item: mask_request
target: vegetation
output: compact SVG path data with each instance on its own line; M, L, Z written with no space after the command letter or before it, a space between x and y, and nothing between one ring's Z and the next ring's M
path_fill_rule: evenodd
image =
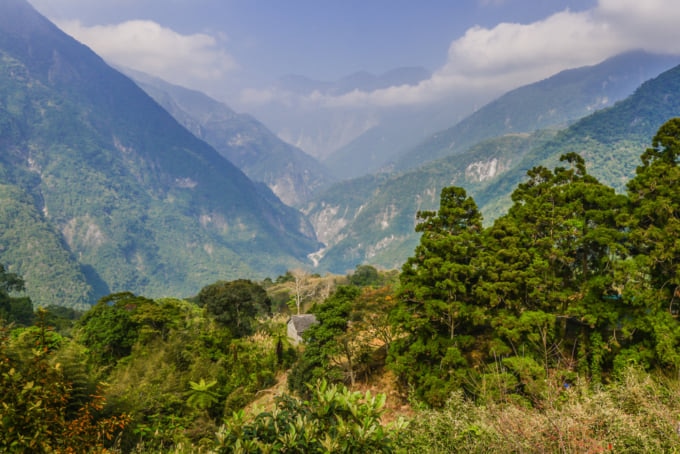
M389 427L383 427L380 419L385 401L385 395L373 396L369 393L349 392L344 386L330 385L325 381L321 380L309 385L310 399L303 401L284 394L276 398L276 406L272 411L259 413L252 422L245 421L243 412L236 413L221 429L217 435L219 453L275 452L308 453L363 452L390 453L395 451L399 431L403 426L402 422Z
M301 264L305 257L319 247L311 228L300 212L282 203L265 185L254 183L214 149L188 132L128 78L106 65L98 56L60 31L23 0L3 4L3 19L0 35L0 243L0 260L8 269L23 276L27 291L36 307L57 304L84 311L106 294L129 291L151 297L194 295L208 282L245 276L259 279ZM54 55L60 55L59 65L53 66Z
M549 97L548 102L557 101L554 110L538 111L524 117L528 105L539 107L545 92L538 86L532 86L490 104L456 126L435 136L420 148L415 148L411 157L415 159L440 157L438 160L401 172L352 180L333 186L316 198L307 211L312 219L327 220L322 226L339 226L329 238L321 240L328 244L319 262L320 266L333 272L344 272L363 260L385 268L399 268L418 244L419 238L413 227L413 214L419 210L436 210L440 190L451 185L463 187L474 198L487 226L507 212L512 203L511 194L524 179L528 170L538 165L551 169L560 165L559 156L576 151L586 160L589 173L601 182L621 193L625 193L628 181L634 177L641 152L664 122L680 113L680 99L676 94L680 88L680 67L675 67L640 86L632 95L608 108L599 110L560 130L550 128L536 131L531 125L546 119L555 119L562 114L568 101L560 100L561 94ZM488 135L490 130L496 130L499 136Z
M109 294L75 321L79 313L51 308L30 312L21 277L0 266L0 405L0 450L12 452L388 452L664 452L680 449L676 418L680 408L680 325L678 321L680 205L680 118L667 121L654 137L624 196L587 173L584 159L576 153L565 154L556 168L534 167L512 193L510 210L486 228L475 200L459 187L446 187L441 193L439 210L418 212L420 241L398 275L362 264L346 276L312 276L297 269L261 283L243 279L208 284L189 300L169 298L152 299L129 292ZM286 315L308 310L315 314L318 322L303 332L304 344L296 349L284 337Z

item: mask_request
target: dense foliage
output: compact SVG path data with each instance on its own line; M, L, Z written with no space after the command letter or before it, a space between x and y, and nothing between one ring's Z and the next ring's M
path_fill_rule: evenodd
M325 381L321 380L310 385L310 399L304 401L285 394L277 397L275 409L270 412L262 412L251 422L245 420L243 412L236 413L217 434L218 446L218 453L258 453L271 452L302 453L389 453L394 452L397 445L396 439L404 423L399 422L392 427L383 427L380 419L385 401L385 395L373 396L369 393L350 392L345 386L330 385Z
M462 388L474 395L493 385L499 392L532 402L547 376L558 373L566 383L577 374L584 374L597 382L622 372L628 364L636 364L646 369L657 368L676 374L680 367L680 326L677 321L678 268L677 259L677 220L680 215L680 194L677 190L680 119L672 119L659 130L629 186L628 197L619 195L587 173L584 160L573 152L561 158L569 165L551 171L541 166L529 170L527 181L519 185L512 195L513 204L508 213L484 230L474 202L459 188L444 188L438 213L423 212L418 229L423 232L418 248L403 267L397 321L408 333L395 342L390 359L403 384L432 405L443 405L453 388ZM501 370L502 380L491 385L489 375Z

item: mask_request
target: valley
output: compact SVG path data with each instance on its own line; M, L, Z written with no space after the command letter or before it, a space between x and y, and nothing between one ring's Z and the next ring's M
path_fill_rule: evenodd
M492 29L477 24L448 46L447 63L435 71L416 65L381 71L357 70L337 79L299 75L283 76L269 89L243 91L266 118L233 109L220 93L219 84L252 75L236 64L263 44L235 27L235 39L207 29L186 36L146 19L113 26L50 20L25 0L0 1L0 452L233 453L678 452L680 402L680 60L679 55L621 46L597 63L570 67L526 83L527 61L492 52L498 44L488 36L511 38L551 27L608 17L607 27L586 28L596 35L614 27L613 4L601 3L585 12L566 9L524 28L505 21ZM170 42L167 60L183 54L185 60L164 74L200 74L205 92L109 61L111 49L96 40L107 60L72 35L93 32L110 44L131 29L137 34L124 51L153 69L151 47ZM246 54L231 55L219 46L239 38L248 43ZM517 81L485 85L495 64ZM474 10L505 9L504 2L475 2ZM210 57L222 63L208 72L203 65ZM284 61L300 54L269 55Z

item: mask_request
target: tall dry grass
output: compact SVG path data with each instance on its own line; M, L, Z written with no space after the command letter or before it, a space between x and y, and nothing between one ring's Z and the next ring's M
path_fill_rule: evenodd
M605 387L582 382L566 388L562 384L552 383L545 394L532 408L510 403L476 404L459 393L453 395L445 408L437 410L421 410L416 414L407 430L402 435L401 452L412 453L662 453L680 452L680 382L656 375L652 375L630 368L619 380Z

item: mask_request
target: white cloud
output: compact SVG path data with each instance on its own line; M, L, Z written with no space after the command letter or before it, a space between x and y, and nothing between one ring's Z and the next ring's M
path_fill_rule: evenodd
M597 63L613 55L632 49L643 49L655 52L680 54L680 2L672 0L599 0L598 5L590 10L577 12L566 10L532 23L501 23L492 28L473 27L450 44L446 62L427 80L415 86L397 86L370 92L355 91L338 97L317 92L304 97L271 89L263 90L250 89L242 91L240 103L243 108L276 102L282 105L301 108L374 107L424 104L440 100L480 94L489 99L515 87L548 77L564 69ZM237 67L235 60L223 49L223 38L201 33L183 35L154 22L137 20L114 25L87 27L75 21L58 23L64 30L89 46L106 59L113 63L137 69L185 86L201 89L210 84L214 87ZM478 0L484 4L496 4L500 0Z
M170 82L195 88L199 88L202 83L218 81L239 66L232 57L220 48L220 38L200 33L189 35L183 35L152 21L142 20L134 20L114 25L84 26L78 21L70 21L58 22L58 26L67 33L87 45L109 62L141 71L160 77Z
M640 49L661 53L680 54L680 3L675 0L600 0L596 7L588 11L576 12L566 10L529 24L502 23L492 28L472 27L461 37L451 43L446 63L427 80L416 86L393 87L369 92L353 92L339 96L327 96L316 93L301 101L301 105L311 104L328 107L413 105L432 102L447 97L454 98L477 93L495 96L513 88L548 77L564 69L593 64L627 50ZM275 93L267 92L267 100L277 99Z

